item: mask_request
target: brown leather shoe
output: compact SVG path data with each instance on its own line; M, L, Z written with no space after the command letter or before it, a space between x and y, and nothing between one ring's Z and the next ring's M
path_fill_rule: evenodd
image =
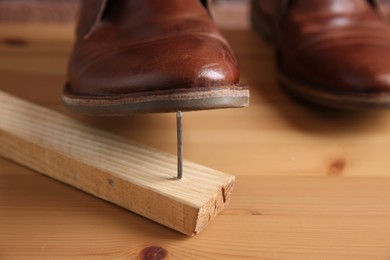
M263 34L274 41L277 51L277 61L280 81L287 90L299 97L315 103L330 107L358 109L368 107L390 107L390 26L383 18L379 11L379 3L367 0L253 0L251 17L254 27Z
M65 88L63 99L67 107L74 112L101 115L120 115L136 112L165 112L237 107L248 106L249 92L248 87L240 85L237 62L229 45L217 29L207 11L207 4L197 0L171 0L167 1L155 0L84 0L83 2L77 34L77 39L69 65L68 82Z
M383 18L387 20L389 23L390 19L390 0L372 0L374 4L375 4Z

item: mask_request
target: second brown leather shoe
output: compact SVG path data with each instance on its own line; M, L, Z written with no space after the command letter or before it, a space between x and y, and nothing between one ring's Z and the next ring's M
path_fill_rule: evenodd
M229 45L216 28L206 8L207 4L197 0L171 0L167 1L155 0L83 0L77 38L69 66L68 79L63 98L66 105L71 111L99 115L120 115L136 112L158 112L181 111L248 106L249 89L239 83L239 73L236 60Z
M383 15L384 0L371 1L367 0L253 0L252 5L252 23L261 33L272 39L276 46L279 77L281 83L287 90L295 95L308 101L330 107L357 109L371 107L390 107L390 27Z

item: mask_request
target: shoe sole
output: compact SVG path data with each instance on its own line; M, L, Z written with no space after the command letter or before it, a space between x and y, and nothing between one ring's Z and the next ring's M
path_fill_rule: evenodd
M236 108L247 107L249 104L249 89L245 86L223 86L219 87L211 87L184 89L179 89L154 92L148 92L133 94L127 94L112 96L97 97L83 96L77 96L64 93L63 98L65 105L70 111L87 115L108 116L114 116L125 115L135 113L152 113L165 112L188 111L228 108Z
M324 107L347 110L379 109L390 109L390 93L374 94L342 94L325 92L317 89L312 86L301 83L286 76L279 72L278 78L282 87L293 96L313 104L319 105Z

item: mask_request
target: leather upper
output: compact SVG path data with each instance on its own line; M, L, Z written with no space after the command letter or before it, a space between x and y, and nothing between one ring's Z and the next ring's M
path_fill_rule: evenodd
M389 23L390 19L390 0L373 0L376 6L384 19L386 19Z
M67 91L71 94L78 95L112 95L134 93L145 91L156 91L168 89L232 85L240 83L237 62L230 47L216 28L207 11L199 0L172 0L168 1L154 0L134 0L100 1L84 0L81 12L81 17L78 29L78 40L73 51L69 66L69 83Z
M279 69L283 74L295 80L311 86L325 90L342 94L360 94L390 92L390 26L380 15L376 6L366 0L292 0L283 6L280 1L270 0L258 0L259 4L257 10L257 15L264 17L277 17L272 25L273 37L277 46ZM275 9L266 8L267 4Z
M101 19L107 3L107 0L82 0L82 3L79 14L79 20L77 28L77 40L81 40L92 32L95 27L95 25L98 25Z

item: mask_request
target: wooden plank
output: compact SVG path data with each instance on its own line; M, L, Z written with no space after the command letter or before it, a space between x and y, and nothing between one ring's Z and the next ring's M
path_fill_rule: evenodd
M234 177L187 161L184 162L184 179L176 181L176 157L112 134L86 126L64 115L19 99L4 92L0 92L0 155L103 199L121 206L185 234L190 235L199 233L228 203L234 182Z

